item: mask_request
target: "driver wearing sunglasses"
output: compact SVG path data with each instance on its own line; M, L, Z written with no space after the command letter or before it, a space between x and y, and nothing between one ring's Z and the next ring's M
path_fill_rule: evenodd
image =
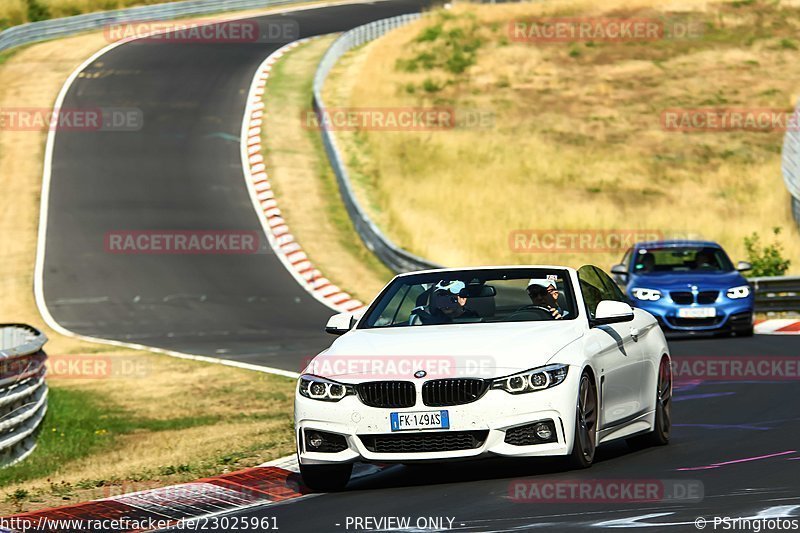
M466 288L465 282L459 281L448 281L442 280L433 287L428 305L413 310L409 321L410 325L433 324L444 324L453 323L455 319L464 318L476 319L481 317L474 311L466 308L467 299L463 294Z

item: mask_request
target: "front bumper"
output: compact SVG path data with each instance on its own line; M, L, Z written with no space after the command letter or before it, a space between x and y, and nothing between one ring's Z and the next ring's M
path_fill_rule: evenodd
M696 304L688 305L679 305L665 298L656 302L645 302L633 299L634 304L652 314L658 321L664 333L675 332L692 334L697 333L717 333L745 331L753 327L754 315L754 303L752 297L739 301L729 300L707 305ZM686 308L702 308L713 307L716 311L715 318L692 319L678 317L679 309Z
M368 407L355 396L349 396L338 402L323 402L296 395L295 406L295 425L300 463L306 465L344 463L354 461L388 463L394 462L441 461L494 456L530 457L567 455L572 449L579 372L571 368L566 380L553 388L514 396L502 390L489 390L479 400L465 405L442 407L428 407L423 404L420 395L421 381L417 383L417 402L414 407L398 409ZM467 432L484 436L475 448L442 451L419 449L388 453L371 451L369 446L375 436L401 436L444 434L457 435ZM437 411L448 410L450 426L448 430L434 430L391 432L390 417L391 412ZM509 429L550 420L555 430L553 442L525 445L517 445L504 442ZM334 453L309 451L304 444L304 433L313 431L320 431L343 436L347 448Z

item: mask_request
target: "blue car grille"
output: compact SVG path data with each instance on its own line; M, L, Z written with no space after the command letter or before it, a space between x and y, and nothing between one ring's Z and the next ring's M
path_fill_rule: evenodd
M697 296L697 303L702 304L711 304L717 301L719 295L719 291L700 291Z
M670 296L673 301L674 302L679 305L690 305L695 303L707 305L715 303L719 296L719 291L711 290L709 291L702 291L698 292L696 298L695 297L692 292L686 291L674 291L670 292Z
M670 293L671 298L676 304L683 305L689 305L694 302L694 298L691 292L681 291L675 291Z

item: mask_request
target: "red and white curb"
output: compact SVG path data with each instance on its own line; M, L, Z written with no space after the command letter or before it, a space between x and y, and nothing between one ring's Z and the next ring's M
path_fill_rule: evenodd
M187 525L217 516L254 507L262 507L299 498L311 494L302 486L296 456L292 455L253 468L182 484L136 492L69 506L25 513L3 518L11 526L10 531L20 532L33 530L47 532L82 530L110 530L122 532L147 531L172 528L183 529L196 529ZM382 470L383 466L356 463L351 479L372 475Z
M178 485L132 493L70 506L25 513L5 518L5 523L11 525L14 531L26 531L109 530L125 532L164 529L249 507L274 504L303 496L299 475L289 470L273 466L261 466L241 471Z
M262 132L268 119L263 101L267 83L275 63L289 51L314 38L310 38L293 42L272 53L258 68L252 82L248 96L241 134L241 154L245 177L253 205L260 217L263 229L274 252L297 281L303 287L315 298L337 312L354 312L364 307L363 303L355 299L328 280L311 262L299 243L295 240L282 216L272 189L262 151Z
M755 334L770 335L800 335L800 320L796 319L770 319L755 323L754 330Z

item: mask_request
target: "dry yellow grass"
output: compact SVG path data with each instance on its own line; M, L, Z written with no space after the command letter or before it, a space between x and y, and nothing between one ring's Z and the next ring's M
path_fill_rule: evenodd
M313 41L293 51L278 63L272 73L265 92L266 118L263 133L263 146L272 185L284 218L313 263L318 266L326 277L364 302L369 302L392 277L391 272L377 260L359 239L341 203L336 182L321 145L319 132L306 126L301 117L310 110L312 80L319 60L333 41L334 37L325 37Z
M445 132L339 132L361 201L390 237L413 252L443 264L560 263L576 266L591 262L608 268L622 253L517 254L509 245L509 233L518 229L582 231L599 229L654 230L664 235L701 236L721 242L735 259L744 257L743 237L755 231L769 242L773 226L784 228L780 239L796 273L800 270L800 236L791 218L788 194L782 182L779 162L783 132L732 132L678 133L663 131L660 117L663 109L727 106L738 108L774 108L790 110L797 98L798 76L790 66L799 61L800 10L764 1L718 4L701 1L668 2L627 0L598 3L568 0L520 5L460 5L402 29L347 56L326 88L329 106L384 107L440 105L491 113L495 119L492 128L459 128ZM518 43L507 39L510 21L545 16L680 17L703 27L700 37L643 43ZM458 75L441 68L409 70L400 67L424 53L454 57L417 38L439 24L443 32L460 31L481 41L474 64Z
M170 0L36 0L39 7L38 18L56 18L98 11L117 9L149 4L162 3ZM0 4L0 28L16 25L31 21L27 0L3 0Z
M0 29L9 26L17 25L25 22L27 18L27 8L25 0L4 0L2 4L0 4Z

